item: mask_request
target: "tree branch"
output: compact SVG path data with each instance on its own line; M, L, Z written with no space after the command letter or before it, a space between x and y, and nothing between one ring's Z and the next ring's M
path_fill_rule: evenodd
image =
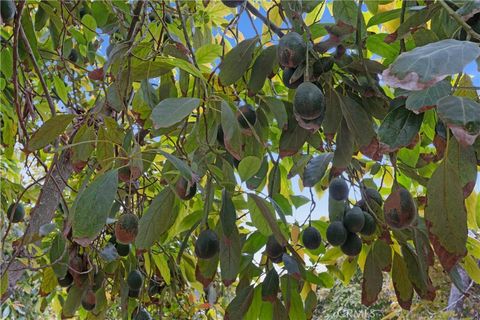
M439 2L442 6L448 13L453 18L459 23L470 36L478 40L480 40L480 34L474 31L472 27L466 23L466 21L458 14L443 0L438 0Z
M30 57L33 64L35 70L39 78L46 97L50 110L53 117L56 113L55 106L49 92L48 88L44 79L41 71L38 65L27 37L24 31L22 26L20 24L20 30L19 28L20 36L25 45L26 50Z
M132 41L133 43L133 37L136 26L137 22L138 23L141 11L144 4L144 1L142 0L140 1L138 1L133 11L133 16L128 33L127 37L127 41Z
M246 1L246 9L251 13L261 20L268 27L276 34L280 37L284 37L284 33L280 30L280 28L271 22L261 13L248 1Z
M13 98L19 123L25 137L28 138L28 134L22 117L22 113L20 103L18 98L19 96L18 71L17 69L18 61L18 43L21 24L21 16L24 8L25 2L21 0L17 7L17 14L15 18L14 25L13 48L13 72L12 76L13 86Z

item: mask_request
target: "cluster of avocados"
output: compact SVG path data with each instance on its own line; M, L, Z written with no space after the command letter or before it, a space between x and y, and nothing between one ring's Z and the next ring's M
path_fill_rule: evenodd
M280 65L283 69L282 81L287 88L295 89L295 95L293 101L294 115L300 126L308 130L317 130L320 126L324 119L326 110L325 99L321 86L318 82L304 81L305 60L308 53L308 48L307 44L302 36L295 32L290 32L281 38L278 45L277 54L278 60ZM333 60L329 57L322 57L314 62L312 67L314 78L318 78L319 75L332 69L333 65Z
M374 234L376 230L376 223L375 219L364 206L364 200L359 201L356 205L351 208L347 204L349 189L345 180L340 177L336 177L330 182L329 189L329 211L330 223L326 232L327 241L333 246L340 246L343 253L349 256L355 256L359 254L362 248L362 241L358 234L366 236L370 236ZM380 207L382 205L383 199L376 189L367 188L365 192L369 201L371 199L377 202Z

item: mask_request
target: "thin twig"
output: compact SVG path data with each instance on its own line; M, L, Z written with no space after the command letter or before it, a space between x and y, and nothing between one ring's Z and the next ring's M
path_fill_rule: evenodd
M22 115L20 104L18 98L19 94L18 73L17 67L18 61L18 44L19 32L21 25L21 20L20 22L21 16L24 8L25 2L21 0L18 5L17 11L17 15L15 18L14 26L13 49L13 73L12 77L14 93L13 95L14 103L19 123L25 137L27 137L27 131L23 120Z
M49 90L43 77L42 72L39 67L36 60L29 42L28 38L27 38L22 26L20 24L20 35L25 45L26 50L30 57L32 61L35 70L38 76L40 81L51 112L54 117L56 114L55 106L51 97L49 93Z
M280 30L280 28L274 24L261 13L248 1L246 3L246 9L251 13L261 20L268 27L276 34L280 37L284 37L284 33Z
M402 1L401 13L400 20L400 25L402 25L404 23L406 10L407 1ZM403 36L400 40L400 53L401 53L406 51L405 41Z

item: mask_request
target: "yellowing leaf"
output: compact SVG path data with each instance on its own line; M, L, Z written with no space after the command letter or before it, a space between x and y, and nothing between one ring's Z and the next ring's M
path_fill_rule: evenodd
M464 258L464 262L462 264L469 277L478 284L480 284L480 268L477 263L476 259L469 255L468 255Z
M46 146L50 143L54 141L60 134L64 132L67 127L74 118L76 116L67 114L59 115L53 117L48 120L35 132L31 138L28 143L28 150L33 151L40 149Z
M466 198L465 203L467 214L467 225L469 229L471 229L476 230L478 227L478 223L476 219L477 195L475 191L474 191Z
M67 89L64 82L58 76L54 76L53 79L56 92L63 103L67 103L68 102L68 98Z
M169 267L167 262L165 259L164 255L160 254L153 254L152 257L159 271L167 285L170 285L171 281L171 276Z

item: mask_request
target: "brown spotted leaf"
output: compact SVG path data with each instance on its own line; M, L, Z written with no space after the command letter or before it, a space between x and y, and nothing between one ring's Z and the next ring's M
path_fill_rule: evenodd
M451 39L446 39L419 47L399 55L395 61L383 72L382 77L386 84L392 87L401 88L408 90L421 90L430 87L443 79L449 75L462 72L465 66L480 55L480 49L476 43Z
M402 258L399 254L395 253L394 256L391 276L397 299L398 302L401 307L406 310L410 310L411 305L413 296L413 287L411 282L408 277L408 272L406 264Z
M459 158L455 156L455 152L452 152L453 156L449 153L447 158L434 172L427 186L427 205L425 209L425 218L430 240L437 255L442 265L446 271L450 271L455 264L466 254L467 226L467 216L464 201L463 187L459 170L460 166Z

